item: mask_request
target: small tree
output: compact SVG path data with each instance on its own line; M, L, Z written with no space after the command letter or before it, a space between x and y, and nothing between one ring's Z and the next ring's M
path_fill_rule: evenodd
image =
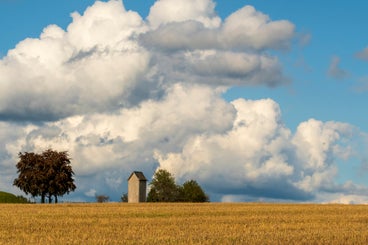
M110 201L109 200L109 196L105 195L96 195L96 200L98 203L102 203Z
M27 194L31 194L32 197L41 196L41 203L45 202L46 196L51 204L53 196L56 204L58 201L57 197L75 190L76 188L73 177L74 173L70 164L70 159L67 152L59 152L49 149L40 154L24 152L26 153L19 153L19 157L20 159L16 166L18 170L19 176L15 179L13 184L18 187Z
M184 183L181 189L181 193L182 201L185 202L208 202L209 200L208 196L207 196L198 183L194 180L189 180Z
M167 171L163 169L159 169L159 170L155 172L154 176L150 184L150 190L147 197L147 202L173 202L178 201L179 193L179 189L177 185L175 184L175 180L173 176Z

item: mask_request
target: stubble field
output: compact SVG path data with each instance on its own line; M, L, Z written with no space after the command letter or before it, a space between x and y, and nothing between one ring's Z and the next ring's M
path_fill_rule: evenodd
M224 204L216 203L194 204L134 204L111 203L107 204L66 204L52 205L30 204L0 204L0 244L368 244L368 206L360 205L324 205L260 204Z

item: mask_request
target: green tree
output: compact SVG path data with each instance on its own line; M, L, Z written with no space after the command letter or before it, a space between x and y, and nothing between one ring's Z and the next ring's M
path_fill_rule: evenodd
M174 202L179 201L179 187L175 184L175 180L173 176L167 171L163 169L159 169L159 170L155 172L154 176L150 184L150 190L147 197L147 201L150 202Z
M189 180L184 183L181 189L181 200L184 202L208 202L209 200L208 196L207 196L198 183L194 180Z
M186 181L182 186L176 184L173 175L166 170L162 169L156 171L152 180L150 184L150 190L147 197L147 202L207 202L210 200L206 194L195 180Z
M41 202L44 203L46 196L51 204L52 200L52 197L55 197L55 203L59 202L57 197L75 190L76 188L73 177L74 173L70 164L70 159L67 151L59 152L49 149L40 154L38 154L31 152L19 153L19 157L20 159L16 166L18 170L18 178L15 179L13 184L19 188L27 194L30 194L34 197L41 196Z

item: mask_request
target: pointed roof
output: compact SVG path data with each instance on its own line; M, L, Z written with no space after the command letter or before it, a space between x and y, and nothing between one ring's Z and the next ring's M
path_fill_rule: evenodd
M128 180L128 182L133 175L134 175L141 181L147 181L146 177L144 176L143 172L137 171L133 171L129 177Z

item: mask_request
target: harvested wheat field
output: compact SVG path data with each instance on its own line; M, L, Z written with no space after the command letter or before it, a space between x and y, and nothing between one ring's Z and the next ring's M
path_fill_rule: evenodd
M368 206L360 205L336 205L272 204L224 204L216 203L194 204L154 204L150 203L142 204L110 203L112 204L66 204L52 205L30 204L6 204L0 205L0 244L368 244Z

